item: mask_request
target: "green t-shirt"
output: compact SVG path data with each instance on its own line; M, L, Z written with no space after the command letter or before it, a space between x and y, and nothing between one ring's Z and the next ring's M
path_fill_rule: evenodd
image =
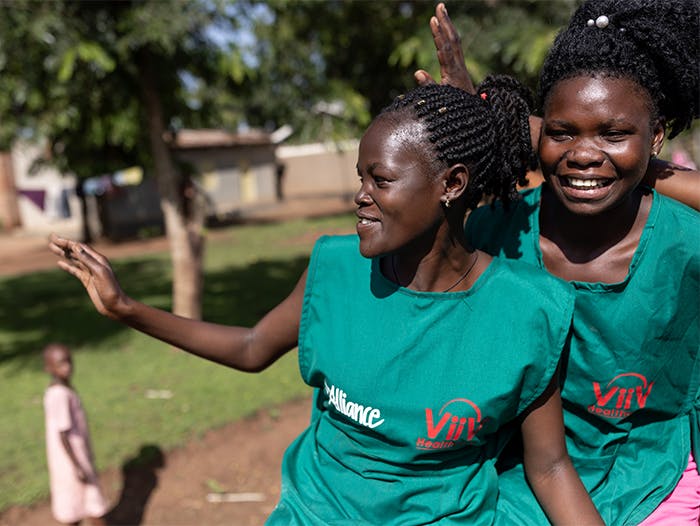
M299 337L299 362L303 380L317 389L316 412L308 429L290 446L283 460L281 500L267 524L357 525L464 524L492 524L497 495L497 476L494 463L501 446L502 427L516 418L547 389L568 338L574 298L570 286L529 265L495 258L469 291L442 293L418 292L398 286L380 273L379 260L360 256L357 236L323 237L315 246L309 265Z
M698 428L700 372L699 349L700 257L700 213L653 192L653 205L626 278L615 284L572 282L576 295L571 348L562 388L562 395L569 453L584 483L607 524L636 524L651 513L676 485L687 463L692 443L695 459L699 458ZM473 245L492 254L522 260L544 268L539 241L539 210L541 187L523 192L521 199L506 212L501 205L484 207L473 212L467 222L466 233ZM542 524L546 520L525 482L521 466L516 458L505 458L500 476L499 521L503 524Z

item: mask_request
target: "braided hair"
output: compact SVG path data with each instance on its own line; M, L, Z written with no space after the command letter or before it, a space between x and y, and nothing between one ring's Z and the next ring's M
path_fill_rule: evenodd
M557 81L581 75L600 75L631 79L645 89L649 96L652 121L659 117L664 117L669 128L670 139L688 127L699 114L700 95L699 82L700 1L696 0L589 0L577 9L568 27L559 33L545 61L540 78L539 97L542 106Z
M469 170L469 182L465 192L467 208L474 209L485 195L501 198L505 204L518 197L516 184L526 184L526 173L528 168L534 167L536 158L531 145L529 126L529 116L532 103L529 91L515 79L505 76L490 76L477 89L477 96L451 86L436 84L418 87L398 97L380 115L396 113L402 117L406 115L423 124L428 139L433 145L434 158L430 161L436 171L460 163L464 164Z

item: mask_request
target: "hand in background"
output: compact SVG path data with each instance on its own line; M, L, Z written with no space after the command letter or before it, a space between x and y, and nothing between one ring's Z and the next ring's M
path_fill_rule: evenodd
M460 37L450 19L444 4L440 2L436 7L435 16L431 17L430 26L437 53L438 60L440 64L441 84L445 84L462 89L474 95L475 89L466 67ZM425 70L419 70L413 74L419 86L436 82Z

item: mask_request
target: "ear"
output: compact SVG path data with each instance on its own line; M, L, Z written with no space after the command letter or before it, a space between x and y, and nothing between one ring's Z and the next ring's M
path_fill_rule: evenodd
M450 167L443 172L442 178L444 189L442 200L444 202L448 200L452 202L458 201L465 192L469 181L469 173L468 169L465 165L460 163Z
M652 126L652 141L651 148L652 156L654 157L658 155L662 149L665 136L665 121L663 118L659 118Z

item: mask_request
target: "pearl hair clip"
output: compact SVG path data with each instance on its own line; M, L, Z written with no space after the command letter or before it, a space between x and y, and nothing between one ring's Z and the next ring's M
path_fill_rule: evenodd
M587 26L590 27L594 27L594 26L598 28L603 29L608 27L610 23L610 19L605 15L599 15L595 20L591 18L587 20ZM624 27L620 27L619 30L622 34L626 31Z
M606 28L609 24L609 18L604 15L600 15L595 20L591 18L587 22L587 26L590 27L596 26L598 28L602 29Z

